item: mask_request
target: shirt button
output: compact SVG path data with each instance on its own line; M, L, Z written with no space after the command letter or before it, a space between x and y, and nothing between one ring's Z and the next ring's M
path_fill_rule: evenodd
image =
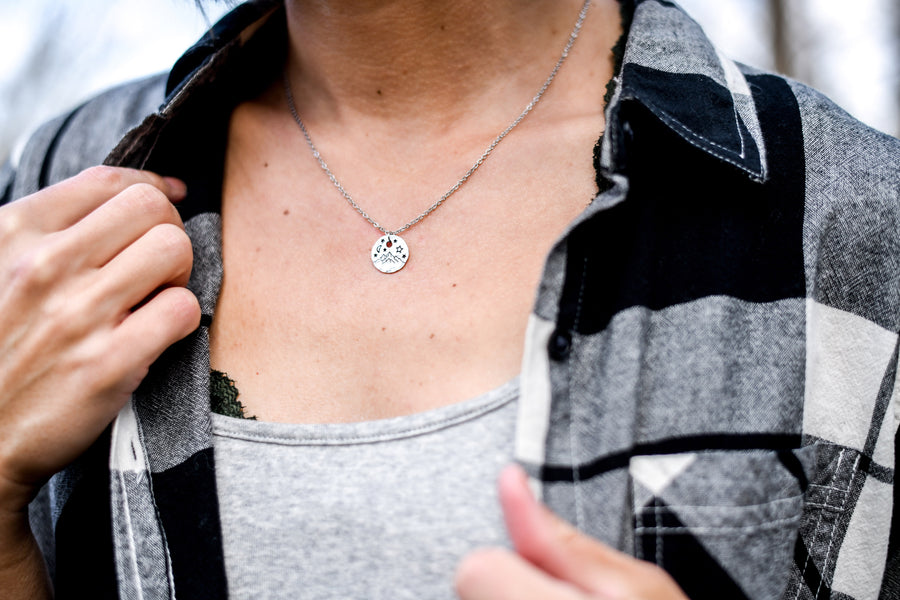
M556 330L551 336L548 345L548 351L551 358L557 361L561 361L567 358L571 351L572 343L571 334L565 330Z

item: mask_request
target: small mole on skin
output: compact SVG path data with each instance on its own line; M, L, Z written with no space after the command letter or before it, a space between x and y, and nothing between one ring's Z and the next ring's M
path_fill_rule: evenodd
M284 209L283 214L284 215L286 216L290 214L289 211L289 209Z
M445 25L441 24L443 25L440 25L440 30L443 31L446 29Z
M381 96L382 95L382 91L380 89L376 91L377 95Z
M434 332L433 334L432 332L429 337L429 339L433 339L435 336Z
M264 168L267 168L269 166L268 162L264 162Z
M458 284L454 283L453 282L452 287L456 288L454 287L457 287L457 285Z
M382 331L386 331L386 327L382 327Z

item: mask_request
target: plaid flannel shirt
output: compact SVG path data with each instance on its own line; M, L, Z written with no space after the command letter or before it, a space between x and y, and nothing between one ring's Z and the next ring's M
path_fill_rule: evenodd
M898 408L896 385L900 304L900 141L868 128L804 85L734 63L722 55L678 6L665 0L638 0L607 115L607 132L594 154L600 193L549 252L524 347L515 453L549 507L594 537L668 570L692 599L900 598L899 528L893 488ZM53 572L60 597L215 598L227 596L210 434L208 332L222 275L217 189L195 173L220 171L228 113L257 66L256 53L276 51L280 42L259 44L260 38L283 38L283 12L273 0L243 4L209 32L164 78L151 78L107 93L39 130L0 186L6 200L16 199L99 162L157 170L186 179L193 194L180 206L194 244L195 266L191 281L205 315L201 329L166 352L110 429L79 462L53 478L32 506L32 521Z

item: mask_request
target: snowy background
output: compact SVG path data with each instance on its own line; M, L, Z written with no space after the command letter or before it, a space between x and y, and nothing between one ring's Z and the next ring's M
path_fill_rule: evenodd
M205 16L191 0L0 0L0 163L15 144L40 123L113 84L168 68L226 8L222 3L208 3ZM900 130L900 0L782 0L787 12L792 75L822 89L861 120L897 136ZM765 68L775 67L769 7L775 0L681 0L681 4L703 25L709 35L733 58Z

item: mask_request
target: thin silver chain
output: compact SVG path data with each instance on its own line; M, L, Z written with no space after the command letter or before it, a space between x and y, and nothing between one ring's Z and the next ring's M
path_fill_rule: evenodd
M536 106L552 83L571 50L584 22L591 0L585 0L574 27L560 56L548 77L529 103L513 122L500 133L483 152L477 160L459 180L426 210L398 229L393 231L387 230L377 222L353 199L330 169L314 143L296 108L287 69L284 73L283 83L289 109L294 119L301 130L313 155L332 183L355 210L369 223L385 235L398 235L420 222L442 205L447 199L463 186L474 173L487 159L499 144Z

